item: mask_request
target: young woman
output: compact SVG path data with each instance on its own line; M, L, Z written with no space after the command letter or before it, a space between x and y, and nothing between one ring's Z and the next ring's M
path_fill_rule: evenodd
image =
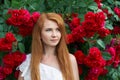
M78 70L76 60L74 56L68 52L67 45L66 46L66 41L65 36L66 38L65 27L64 22L61 16L55 13L44 13L42 14L41 14L39 19L34 27L32 38L32 50L31 54L27 55L27 57L25 61L19 66L19 70L21 71L19 75L18 80L79 80Z

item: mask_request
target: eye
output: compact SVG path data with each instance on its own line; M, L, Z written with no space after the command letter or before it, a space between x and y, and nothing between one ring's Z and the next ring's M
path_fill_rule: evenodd
M55 30L60 31L60 29L58 28Z
M53 29L49 28L44 31L51 31Z

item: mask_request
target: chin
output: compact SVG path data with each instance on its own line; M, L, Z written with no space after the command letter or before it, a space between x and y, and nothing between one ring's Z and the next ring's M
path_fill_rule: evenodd
M56 44L51 44L50 46L56 47L58 44L59 43L54 43Z

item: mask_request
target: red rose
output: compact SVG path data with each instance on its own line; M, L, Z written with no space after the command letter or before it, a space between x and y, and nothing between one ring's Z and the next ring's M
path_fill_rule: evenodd
M6 54L3 58L3 62L5 66L8 66L13 68L15 63L14 62L14 56L13 58L12 54Z
M105 16L103 12L99 12L95 14L95 21L98 25L100 29L101 28L105 26Z
M95 75L93 76L99 77L100 73L102 72L103 68L95 67L96 68L92 68L90 69L88 74Z
M0 66L0 80L4 80L6 78L6 74L3 73L3 67Z
M6 22L8 23L6 24L12 25L17 27L21 25L27 23L25 22L29 21L30 17L30 13L26 10L25 9L22 9L18 10L9 10L8 13L9 14L11 15L10 19L9 17Z
M116 53L113 65L114 67L118 67L118 66L120 63L120 42L118 45L114 46Z
M40 13L36 12L32 13L32 16L31 17L34 23L35 24L40 16Z
M70 24L69 22L70 29L72 30L78 26L80 25L80 19L78 17L74 17L71 22Z
M84 42L83 37L85 37L85 35L86 35L83 27L81 26L77 26L79 27L74 28L72 32L72 34L74 41L79 42Z
M92 12L87 12L89 13L85 14L85 21L82 22L82 26L84 29L86 33L86 37L90 37L94 36L94 34L98 32L98 30L104 27L105 23L105 16L103 12L94 13Z
M115 6L114 11L118 16L120 19L120 8L116 7Z
M97 31L99 28L97 24L94 20L86 20L82 23L82 27L83 26L85 30L93 31Z
M88 72L87 77L86 75L85 80L98 80L98 78L103 71L105 69L98 67L93 67L95 68L91 68Z
M24 37L32 34L33 26L32 27L26 26L22 27L20 27L18 33Z
M93 48L90 48L88 56L84 59L84 64L89 67L91 68L96 67L104 67L106 63L106 62L102 57L101 53L99 49L95 47L91 47Z
M109 47L111 48L107 49L107 52L109 52L111 56L112 56L110 60L107 60L106 64L107 66L111 65L114 61L116 54L116 52L114 48L113 47Z
M112 13L109 13L108 9L102 9L103 12L106 13L107 17L111 17L112 15Z
M12 50L12 43L7 43L4 38L0 38L0 51L8 51Z
M4 80L6 78L6 74L5 74L2 72L0 72L0 80Z
M32 32L35 22L36 24L35 19L36 21L38 17L39 19L38 14L34 13L34 14L29 20L29 21L24 24L20 26L19 25L19 29L18 33L24 37L32 34ZM33 21L33 19L34 19L34 20Z
M74 41L72 34L67 34L67 44L73 43Z
M13 53L11 53L14 58L14 61L15 65L14 63L15 67L16 67L22 63L26 58L26 57L25 53L22 53L18 51L17 51Z
M99 8L101 9L102 4L101 3L101 1L103 0L93 0L97 3L98 7Z
M41 15L37 12L34 12L31 17L30 13L27 11L29 10L22 9L18 10L9 10L8 13L9 14L12 16L6 20L7 24L12 25L19 28L17 29L19 30L18 33L24 37L28 35L31 35L34 25L39 17Z
M115 26L113 30L112 31L113 34L120 34L120 27L119 26Z
M82 24L82 26L86 33L86 37L91 37L95 34L98 29L99 31L99 26L97 24L94 20L85 20Z
M88 67L90 68L95 67L101 67L105 66L106 62L105 60L100 58L99 60L93 59L93 57L86 57L84 60L84 64Z
M9 33L6 33L5 38L0 38L0 51L8 51L12 50L12 43L17 40L15 39L14 35L10 32L7 32Z
M105 28L102 28L98 30L98 33L100 36L102 38L110 34L110 31L109 30Z
M85 20L95 20L95 14L92 12L87 12L87 14L85 14L84 18L85 16Z
M15 41L16 41L16 39L12 33L11 32L7 32L9 33L6 33L5 38L6 42L11 43Z
M72 13L72 18L77 17L78 17L78 13Z
M100 75L106 75L108 72L108 70L103 68L102 73L101 71Z
M76 58L78 64L83 64L84 62L85 55L84 54L82 51L79 50L75 52L74 55Z
M12 73L12 68L8 67L3 67L3 73L7 75L8 75Z
M93 57L97 59L100 59L102 56L100 51L97 47L93 47L91 48L90 48L88 56Z

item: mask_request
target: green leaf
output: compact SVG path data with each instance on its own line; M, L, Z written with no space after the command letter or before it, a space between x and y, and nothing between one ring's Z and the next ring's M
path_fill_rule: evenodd
M97 42L103 49L105 49L105 45L103 41L100 39L98 39Z
M120 66L118 66L118 75L120 79Z
M39 3L38 7L39 5L38 10L41 12L43 12L45 9L46 4L45 6L44 3L45 0L41 0L41 1L37 3ZM38 1L39 1L40 0L38 0Z
M4 21L4 20L1 16L0 18L0 23L3 23Z
M0 32L3 31L3 27L0 23Z
M105 27L111 30L113 30L113 26L111 24L107 24Z
M85 2L82 1L79 3L79 7L86 7L87 6Z
M107 3L113 4L115 2L112 0L106 0L109 2Z
M92 39L94 40L98 39L99 35L100 34L95 33Z
M110 44L110 42L112 39L112 35L109 35L105 37L104 40L105 45L106 44Z
M113 30L113 28L112 23L111 23L108 21L106 21L105 27L111 30Z
M114 80L118 80L118 73L116 72L115 71L112 75L112 77Z
M102 55L105 60L110 60L111 59L111 55L107 52L102 52L103 54Z
M106 6L108 10L109 13L114 14L114 12L111 8L110 6Z
M120 6L120 1L115 1L115 4Z
M7 8L11 7L10 6L10 1L8 0L4 0L4 3Z
M17 51L17 47L13 45L12 48L12 52L13 52Z
M4 17L5 21L6 20L12 16L9 14L5 14ZM6 13L7 13L7 12L6 11Z
M22 36L17 34L16 37L17 41L22 41L23 37Z
M68 25L69 24L65 24L66 31L67 33L71 33L71 31Z
M89 6L88 8L94 11L96 11L98 8L97 7L92 5L93 6Z
M19 8L24 6L21 6L22 3L21 2L16 0L12 0L11 2L11 6L14 8L20 9Z
M89 2L89 6L94 6L98 7L96 2L95 2L91 0L90 1L92 2Z
M118 22L119 20L119 19L118 15L114 15L114 17Z
M34 4L30 4L30 8L33 10L36 10L37 6L37 3L32 3Z
M8 11L8 9L4 9L2 13L3 13L3 17Z
M72 11L71 7L67 7L65 10L66 13L71 13Z
M0 32L0 38L3 38L5 36L5 32Z
M120 66L118 66L118 72L120 72Z
M8 32L8 25L6 24L1 25L3 26L3 30L4 32Z
M80 17L80 21L83 22L84 20L84 14L81 13L79 16Z
M111 68L113 69L110 69L109 75L112 75L115 71L115 69Z
M25 52L25 47L23 43L18 43L18 47L21 52Z

